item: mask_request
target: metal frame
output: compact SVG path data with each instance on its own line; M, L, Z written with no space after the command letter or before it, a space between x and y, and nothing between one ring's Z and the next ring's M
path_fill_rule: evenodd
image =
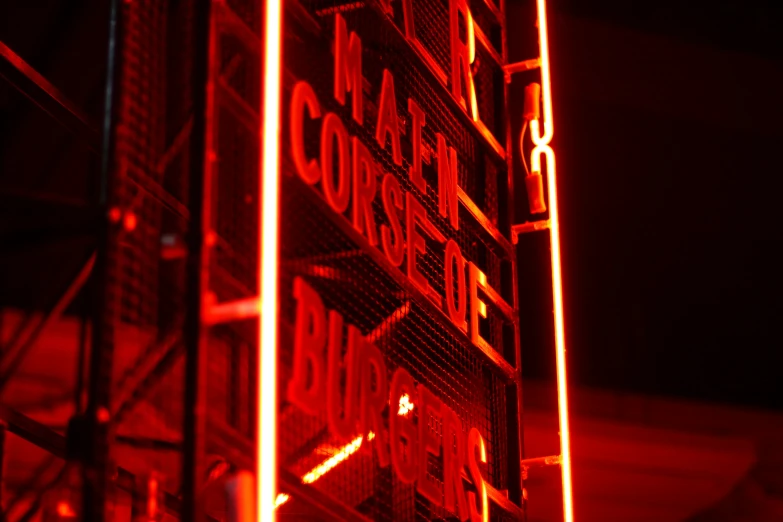
M515 335L515 365L509 364L502 355L491 348L483 349L465 340L466 344L478 351L496 370L498 375L506 380L511 413L508 432L510 440L518 440L517 447L509 451L508 462L512 488L506 495L488 486L489 496L501 509L520 519L525 518L522 482L522 463L520 459L523 455L522 420L521 359L519 339L519 320L512 321ZM482 128L461 108L433 69L427 67L434 84L439 84L442 96L464 122L480 139L485 148L498 158L508 161L508 199L509 211L514 208L513 180L511 167L512 147L510 120L506 121L506 138L507 144L505 149L488 137L486 128ZM408 292L418 297L420 306L436 316L444 313L401 273L393 267L383 253L371 247L367 239L344 220L333 218L332 223L395 281ZM518 309L518 295L515 252L512 242L496 228L464 191L459 189L459 201L488 236L502 249L512 266L513 296L514 301L511 306L503 304L515 317ZM306 204L317 208L328 217L332 214L326 203L318 194L317 189L298 180L306 197ZM503 46L501 61L502 69L507 60L505 16L505 1L500 8L491 9L501 25ZM392 24L391 28L400 45L407 47L427 64L426 59L420 50L405 37L396 25ZM304 10L297 0L289 0L286 5L292 14L301 18ZM462 333L444 316L444 325L454 333L457 339L463 338ZM372 0L368 5L383 15L384 9L379 0ZM504 104L508 98L508 87L504 86Z
M16 435L48 452L54 457L66 460L69 456L67 439L44 425L22 414L7 406L0 404L0 419L7 427L7 431ZM136 490L135 475L122 468L117 468L111 482L117 487L133 494ZM163 493L165 511L174 516L180 516L183 512L183 502L175 496L169 493Z
M549 218L522 224L516 224L511 227L512 240L515 245L518 241L519 235L544 230L549 231L553 292L556 366L557 372L556 380L558 399L558 413L560 448L560 455L521 460L524 475L533 467L560 465L563 497L564 521L570 522L574 520L572 490L570 440L566 363L566 350L561 267L557 186L555 167L555 155L550 145L554 131L549 56L547 9L546 0L535 0L539 33L539 57L505 66L506 85L510 83L513 74L539 68L541 72L543 118L537 117L530 121L531 136L534 146L531 156L531 170L540 174L541 168L541 156L545 157L549 213Z
M522 362L520 324L518 318L514 325L515 361L516 379L514 388L509 387L507 392L509 409L515 404L516 416L510 415L509 417L516 420L516 426L510 425L508 431L510 441L516 439L517 443L516 451L510 451L509 460L513 460L515 464L525 457L524 435L522 373ZM515 181L513 163L513 157L514 143L511 126L511 118L509 110L509 83L504 82L503 90L504 94L504 112L506 116L506 160L508 176L507 187L508 192L507 199L509 223L515 223ZM525 508L524 480L521 465L513 467L514 471L509 494L510 500ZM500 10L503 25L501 33L502 45L502 68L508 64L508 47L506 13L506 0L500 0ZM518 268L516 257L516 249L512 247L512 266L513 304L514 310L518 315L519 307ZM510 443L508 448L514 447Z
M81 434L85 439L82 476L83 483L82 516L88 522L100 522L104 520L107 490L109 441L109 406L111 385L110 378L113 359L113 335L109 313L113 306L105 291L105 286L108 279L113 242L108 215L111 188L116 174L114 155L118 94L117 88L121 67L121 33L120 0L112 0L110 9L108 61L104 103L104 119L102 124L101 162L100 177L96 204L103 219L99 219L98 244L92 284L92 322L91 351L89 365L87 405L83 422L85 433Z
M182 473L183 519L197 522L204 519L203 500L201 494L201 481L204 474L207 352L206 333L203 321L205 294L208 289L210 247L205 237L210 231L211 207L210 194L212 166L214 161L212 149L212 130L214 109L212 98L214 87L212 72L215 66L215 39L211 0L195 0L194 32L195 48L191 81L193 92L193 122L190 137L190 225L187 238L188 252L186 282L186 308L184 332L185 356L185 382Z
M115 138L122 35L121 0L112 0L109 39L109 55L102 137L84 115L51 84L0 41L0 74L43 110L101 154L101 179L96 201L99 214L99 242L96 254L86 263L70 287L40 323L19 330L11 361L0 376L0 390L45 326L58 317L90 277L92 293L92 345L86 410L68 436L85 436L83 446L69 446L64 437L0 403L0 502L3 497L2 487L5 428L61 458L80 458L84 465L83 520L103 521L109 485L112 481L107 458L114 414L121 414L134 399L136 389L162 366L171 363L179 352L180 338L152 349L118 399L112 404L110 379L113 356L113 333L109 312L112 306L105 290L117 241L109 215L112 188L121 172L115 162ZM207 440L206 389L207 348L206 333L212 325L260 316L262 285L258 295L226 303L213 303L209 298L213 240L212 189L216 155L217 104L223 104L249 126L264 131L259 114L238 98L218 75L218 36L221 31L233 31L259 58L265 48L251 30L222 2L194 0L195 60L190 82L194 95L194 114L171 147L178 150L190 135L189 207L165 199L165 191L159 186L142 186L191 222L187 239L187 306L184 329L185 382L182 475L182 501L166 493L166 510L192 521L205 519L201 492ZM506 381L509 451L509 496L490 489L490 497L505 511L524 518L524 482L528 469L544 465L562 465L568 463L567 425L561 456L526 459L524 453L520 335L518 317L513 320L515 360L513 366L492 349L481 352ZM498 230L462 190L458 198L485 233L499 245L512 265L513 303L504 307L515 316L519 307L517 262L514 247L520 233L548 229L557 241L550 221L513 225L510 231ZM362 520L349 508L322 495L293 476L277 469L276 462L272 469L279 474L280 487L310 507L340 518ZM507 207L512 224L514 204L513 140L510 118L506 117L505 149L488 138L484 130L465 113L463 120L480 137L485 148L508 163ZM503 104L507 115L510 75L543 66L539 58L509 65L504 0L497 6L490 0L484 0L501 25L502 50L492 54L506 74ZM419 290L389 265L388 259L368 246L366 239L339 219L335 223L378 264L433 312L441 312ZM179 442L130 438L120 442L173 450L179 449ZM119 469L112 483L120 488L135 491L135 479L127 470ZM259 351L277 351L276 345L263 342L263 328L259 336ZM284 3L288 10L301 16L303 7L295 0ZM242 437L221 424L219 438ZM399 36L415 54L420 52L399 31ZM161 170L174 155L173 151L161 159ZM259 439L269 435L262 423L258 429ZM458 106L444 86L442 96ZM559 342L558 361L564 353L564 341ZM319 197L308 198L315 205L325 205ZM262 169L260 178L269 181L270 172ZM371 1L372 8L384 10L377 0ZM248 464L246 454L235 459ZM272 514L260 507L259 516ZM562 325L562 306L556 312ZM259 391L267 385L259 379ZM433 72L434 83L441 83ZM268 140L261 138L262 149Z
M72 133L82 139L93 152L98 152L100 148L100 135L95 126L83 112L74 104L58 89L4 43L0 41L0 75L31 101Z

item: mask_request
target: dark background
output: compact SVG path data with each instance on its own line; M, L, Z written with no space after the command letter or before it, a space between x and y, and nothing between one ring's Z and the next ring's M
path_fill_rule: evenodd
M558 158L569 368L572 384L783 409L782 363L783 219L780 202L783 99L783 4L772 2L639 2L555 0L550 2L555 130L553 146ZM541 321L549 323L548 311L529 305L531 295L540 300L549 291L548 284L522 286L523 322L533 332ZM552 354L523 348L525 376L549 379L555 371ZM540 262L522 247L519 263L540 271ZM522 85L516 85L512 115L519 113ZM522 39L512 30L509 36L512 58ZM542 333L528 333L529 347L541 342Z
M783 5L779 2L746 1L726 2L667 0L645 3L614 0L550 0L556 130L554 144L559 166L570 377L578 385L782 408L781 382L783 259L780 193L783 188L780 152L783 133ZM0 290L3 304L29 305L53 300L80 267L90 249L89 179L96 171L94 154L4 82L0 82ZM0 3L0 38L86 111L96 126L99 121L105 58L106 1L7 1ZM546 279L523 285L524 373L529 379L553 376L553 352L544 345L551 316L544 305L550 288ZM509 0L511 60L529 58L514 41L529 29L514 26L523 3ZM521 255L521 266L533 275L546 259L545 245L539 243L538 258ZM521 85L515 81L512 115L520 113Z

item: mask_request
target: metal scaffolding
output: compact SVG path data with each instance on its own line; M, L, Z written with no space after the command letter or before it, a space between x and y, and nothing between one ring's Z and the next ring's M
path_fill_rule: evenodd
M81 107L1 41L0 75L71 137L86 154L62 178L82 180L90 190L84 199L15 187L0 176L0 196L82 209L71 236L90 239L78 249L69 243L49 253L45 270L64 273L50 291L10 296L0 306L0 505L11 519L157 520L163 513L186 520L224 520L232 513L225 486L256 466L258 405L260 217L263 0L111 0L106 7L104 32L102 105L91 112ZM536 71L539 61L508 67L504 1L476 0L469 22L476 30L478 118L449 89L449 2L335 2L331 0L286 0L283 93L287 105L296 79L311 81L325 108L342 117L351 134L366 142L384 174L394 175L399 190L415 194L441 234L459 247L474 284L479 281L487 297L481 325L473 338L347 220L331 211L315 187L299 180L286 153L281 162L280 338L278 383L291 379L295 303L290 291L295 279L305 280L325 296L326 303L380 347L389 370L408 368L416 381L434 390L468 428L478 428L486 441L487 457L481 465L487 480L493 520L521 520L525 511L523 483L527 470L545 461L524 460L516 241L514 191L511 155L515 145L508 116L508 79L511 73ZM347 446L329 431L324 417L303 415L284 397L278 401L278 497L280 513L343 520L442 519L451 516L441 507L429 505L411 484L403 483L357 442L349 448L358 455L322 481L306 477ZM458 227L453 230L439 212L437 195L414 187L404 165L375 144L372 129L352 123L348 110L331 98L335 14L341 13L364 42L366 86L353 86L375 101L386 68L395 72L399 100L418 99L429 115L422 139L426 174L434 186L436 142L444 136L459 158ZM444 248L431 245L419 268L440 296L455 290L439 279ZM55 227L53 233L14 231L17 245L67 236ZM427 22L414 31L401 21L407 15ZM324 146L311 136L304 146L310 153ZM414 150L411 136L403 134L403 149ZM368 114L377 115L378 105L368 100ZM9 458L21 467L9 477Z

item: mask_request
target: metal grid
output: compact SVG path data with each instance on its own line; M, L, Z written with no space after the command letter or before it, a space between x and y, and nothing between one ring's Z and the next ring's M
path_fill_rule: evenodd
M132 164L141 182L127 182L119 175L114 191L118 202L128 197L126 185L146 187L143 200L158 221L140 212L135 230L121 232L123 239L146 229L145 243L124 241L128 255L119 261L144 260L123 282L137 293L121 301L121 310L142 308L146 315L125 313L124 323L113 319L112 325L128 323L128 327L116 334L130 348L125 356L115 356L114 395L119 396L114 429L121 441L143 438L169 442L171 447L139 450L112 450L116 463L141 478L154 473L164 490L175 493L183 488L181 459L177 450L186 436L184 412L196 406L187 402L184 392L185 368L183 355L187 257L201 255L188 243L193 228L202 226L190 216L199 205L210 218L202 231L208 249L202 263L209 275L200 298L213 304L255 296L257 287L258 237L258 143L260 87L258 41L260 1L254 0L214 4L210 17L210 56L197 56L194 30L197 2L165 3L150 1L123 3L124 40L122 50L121 103L116 150L118 163ZM204 454L197 449L195 455L201 462L193 467L206 474L196 482L207 498L198 501L210 516L226 516L220 483L229 469L251 468L253 453L239 455L234 445L251 445L254 434L254 373L257 345L252 320L205 328L206 372L194 385L203 389L205 410L194 421L205 425ZM189 201L193 182L193 154L202 154L213 163L202 201ZM209 60L207 76L214 86L204 107L193 107L197 99L192 91L193 67ZM194 110L210 111L207 127L200 129L209 137L204 151L190 150L195 131ZM125 286L111 279L106 287L111 291Z
M487 37L495 50L500 53L502 46L502 30L501 21L502 15L499 11L500 1L492 0L476 0L468 3L471 10L471 15L474 21ZM492 4L492 9L488 4L488 2Z
M296 80L306 80L317 94L323 115L331 111L338 115L351 136L356 136L368 147L379 168L378 176L392 172L404 192L413 194L441 233L457 242L465 259L473 262L487 275L488 283L506 296L511 284L504 266L513 263L513 255L502 246L460 205L460 228L457 232L438 214L436 133L442 133L459 158L458 184L495 226L500 222L499 185L507 183L507 165L469 124L446 89L439 85L394 27L369 3L342 5L336 2L311 0L301 3L322 29L314 34L290 19L286 28L284 104L290 101L290 90ZM301 277L320 294L326 307L342 314L346 323L353 324L382 351L389 375L402 366L458 414L465 432L475 426L485 438L489 459L483 474L498 490L509 488L509 448L508 429L506 383L497 370L471 344L467 337L455 334L446 317L424 304L424 298L402 283L399 277L377 263L366 240L353 230L347 218L334 213L323 200L319 191L298 179L290 157L288 121L283 119L283 177L281 223L281 312L283 327L280 357L282 390L291 372L295 302L291 292L294 277ZM372 450L374 442L365 440L355 454L312 486L375 520L449 519L454 516L441 508L434 508L409 485L401 484L390 468L381 469ZM300 477L349 441L335 439L329 432L325 414L313 418L284 403L279 422L280 465ZM335 102L332 91L334 15L339 10L349 28L362 38L365 120L361 127L352 119L350 103L344 107ZM448 75L450 71L448 2L413 2L419 24L416 34ZM394 165L389 149L381 150L374 137L383 68L393 72L401 131L402 166ZM407 135L407 98L414 98L428 116L421 143L431 159L423 161L423 175L429 186L425 195L412 185L407 174L412 147ZM493 119L502 111L502 85L494 82L503 76L499 67L476 79L486 123L502 137L505 121ZM514 340L508 321L490 306L481 333L514 366ZM445 295L443 271L444 246L427 239L427 254L420 257L419 268L439 295ZM306 121L304 147L309 157L319 157L319 124ZM372 203L377 226L390 223L377 196ZM442 462L430 458L429 473L437 475ZM492 520L504 520L501 511L492 509ZM440 426L431 426L440 435Z
M481 255L470 255L471 250L484 249L486 257L500 260L511 256L496 242L479 231L467 215L461 217L459 231L452 234L447 221L438 214L436 157L437 153L436 133L442 133L450 146L456 148L458 161L458 184L487 216L497 216L497 193L490 195L486 187L496 187L499 180L505 180L506 165L504 161L491 155L480 139L456 113L447 100L439 95L423 65L416 65L417 60L401 42L392 36L392 31L373 9L365 7L343 13L349 27L361 37L365 54L363 61L364 76L373 90L365 95L368 108L365 124L360 126L350 118L350 107L342 107L334 100L332 92L332 58L327 41L309 38L306 33L290 38L285 53L290 58L286 63L293 77L309 80L325 110L334 112L340 116L350 134L360 137L378 163L381 171L394 173L403 191L413 193L426 209L429 217L441 232L456 240L465 256L477 263L482 270L491 270L494 260L481 264ZM426 196L413 186L407 176L411 147L408 137L401 136L403 162L401 167L394 165L389 149L381 150L374 139L375 100L379 98L382 72L385 67L390 69L394 75L399 114L402 118L408 113L404 103L409 97L415 99L427 114L427 124L422 130L422 147L430 152L430 164L422 162L423 178L429 183ZM333 15L320 19L325 35L333 34ZM502 289L500 278L487 273L491 286ZM305 147L312 154L317 154L317 141ZM443 271L436 266L430 266L431 275ZM384 220L384 212L378 212L375 219ZM375 200L376 210L381 211L379 202ZM429 263L425 261L425 272Z
M291 177L284 186L283 214L288 219L283 229L283 274L281 285L284 293L282 313L287 329L293 328L295 301L289 296L294 276L302 276L322 297L327 308L340 312L348 323L356 325L364 335L372 335L385 357L389 376L399 366L406 368L417 382L423 383L457 413L466 428L477 427L485 437L489 459L486 477L501 490L506 483L504 456L506 452L505 386L475 351L443 325L444 318L435 316L417 303L417 296L410 294L363 253L357 252L357 244L319 211L315 193ZM348 442L333 440L326 430L326 418L312 418L293 412L282 417L280 428L280 461L290 463L293 472L303 474L324 456L310 453L299 459L295 458L303 446L311 447L316 437L322 443L337 447ZM358 478L340 469L315 485L344 502L362 509L354 496ZM383 497L388 494L388 476L386 486L377 483L384 474L374 465L364 469L362 477L374 485L366 495L381 495L373 503L375 511L365 513L377 519L390 520L391 512ZM443 517L428 512L428 503L417 498L415 514L431 519ZM390 326L382 324L388 318L407 306L411 308L398 323ZM283 347L281 363L284 368L291 368L291 352ZM394 512L404 519L413 518L414 511L402 516L397 505ZM394 490L405 489L394 477ZM371 460L368 453L357 460Z
M493 57L485 47L476 43L476 57L474 65L477 72L474 76L474 82L478 104L479 113L482 121L496 138L502 142L505 130L505 120L503 106L503 76L501 68L489 65L495 63Z

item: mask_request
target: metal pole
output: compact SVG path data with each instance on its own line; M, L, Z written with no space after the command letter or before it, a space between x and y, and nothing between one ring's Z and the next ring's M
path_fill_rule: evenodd
M32 330L28 336L21 339L20 343L8 346L5 355L0 361L2 368L2 374L0 374L0 392L3 390L18 368L23 362L43 332L52 324L58 321L65 310L71 303L87 281L90 276L95 260L95 256L93 253L63 294L49 311L43 316L41 320ZM6 365L5 357L11 357Z
M519 461L524 457L524 437L521 346L520 333L519 308L518 267L516 257L517 245L512 241L511 261L512 265L511 275L513 298L513 307L517 314L514 329L515 383L507 387L508 433L508 450L509 471L508 476L509 500L521 506L526 516L527 511L524 503L522 469ZM509 111L509 82L504 81L504 106L506 139L507 181L507 207L509 231L512 235L511 227L515 222L515 190L513 162L515 149L511 121L512 116ZM502 16L502 58L504 69L509 60L507 28L507 0L501 0L500 9Z
M5 421L0 421L0 513L5 513L4 509L5 489L5 448L7 425Z
M213 83L210 75L214 59L214 37L211 20L211 0L194 0L194 57L192 61L193 125L190 142L190 174L189 187L190 221L187 241L188 245L186 307L184 334L185 348L185 382L183 442L182 507L183 520L198 522L204 518L201 488L204 472L206 396L206 363L207 347L206 330L202 320L204 295L208 288L209 246L205 238L211 227L210 205L209 201L211 182L211 139L213 108Z
M115 130L118 105L118 91L121 67L121 51L120 0L111 0L109 26L107 69L102 127L101 160L100 176L96 196L98 235L95 264L90 292L92 324L87 405L82 430L69 431L71 436L80 438L78 455L83 461L83 479L82 519L88 522L102 522L105 516L106 486L109 478L108 469L109 400L113 359L113 336L110 298L107 293L108 269L112 255L109 223L107 217L110 200L110 188L115 169Z

